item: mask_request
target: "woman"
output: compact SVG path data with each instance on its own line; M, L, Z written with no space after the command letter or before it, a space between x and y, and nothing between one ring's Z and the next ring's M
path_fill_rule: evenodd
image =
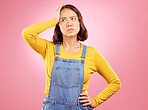
M48 95L44 99L42 107L43 110L90 110L96 107L106 100L116 92L121 87L121 83L119 79L106 60L100 53L99 51L94 48L90 46L83 45L80 41L85 41L88 36L87 30L85 27L81 14L77 8L72 5L68 4L66 5L62 5L56 10L55 14L55 18L40 23L34 24L24 29L22 33L23 37L30 47L34 50L41 55L44 61L46 69L46 84L44 93ZM95 97L91 99L89 96L87 91L89 79L94 72L98 72L106 81L108 85L104 90ZM37 35L53 26L55 26L53 41L49 41L38 37Z

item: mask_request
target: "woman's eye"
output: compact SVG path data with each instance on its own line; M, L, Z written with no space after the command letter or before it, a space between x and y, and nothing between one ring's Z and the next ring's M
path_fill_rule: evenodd
M62 22L67 21L64 19L62 19Z
M72 18L72 20L76 20L76 18Z

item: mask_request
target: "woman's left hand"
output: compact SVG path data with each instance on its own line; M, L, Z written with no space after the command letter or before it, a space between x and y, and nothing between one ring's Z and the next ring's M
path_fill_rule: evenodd
M94 108L94 105L90 97L85 93L81 93L80 96L82 96L77 98L82 101L79 102L82 103L86 103L82 105L85 106L92 106L90 107Z

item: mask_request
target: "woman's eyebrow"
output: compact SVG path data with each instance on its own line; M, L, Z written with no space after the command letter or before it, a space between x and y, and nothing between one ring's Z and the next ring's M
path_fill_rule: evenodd
M61 19L66 19L67 17L61 17ZM69 18L77 17L76 16L72 16L70 17Z
M70 18L77 17L75 16L71 16Z

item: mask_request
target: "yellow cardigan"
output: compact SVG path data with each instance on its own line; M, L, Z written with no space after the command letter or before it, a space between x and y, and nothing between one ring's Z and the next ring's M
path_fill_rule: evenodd
M92 99L94 106L96 107L106 100L111 96L117 91L121 88L121 83L119 79L116 74L110 66L106 60L101 54L99 51L94 48L90 46L87 46L86 59L85 58L84 72L84 76L83 93L87 93L88 94L87 90L88 86L89 79L94 72L98 72L106 81L108 85L105 89ZM56 20L54 19L50 19L52 20L49 20L34 24L24 29L23 29L22 33L23 37L29 46L39 54L41 55L44 61L46 70L46 82L45 89L44 93L48 95L50 85L50 81L52 68L54 62L55 50L55 44L51 41L46 40L38 37L38 34L56 25ZM81 43L81 50L78 52L74 54L67 53L64 49L62 44L60 47L60 57L68 59L80 59L78 60L82 59L80 58L83 47Z

